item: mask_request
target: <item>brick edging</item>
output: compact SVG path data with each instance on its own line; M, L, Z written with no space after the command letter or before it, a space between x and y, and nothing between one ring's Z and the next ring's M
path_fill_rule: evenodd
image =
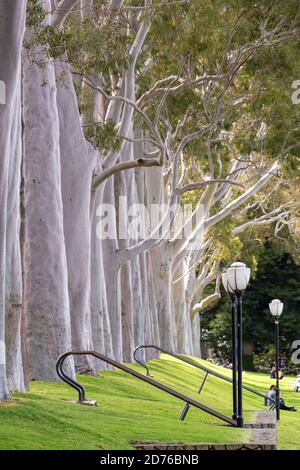
M231 444L227 443L222 444L218 443L192 443L188 444L184 443L174 443L150 442L131 442L131 445L137 450L159 450L178 450L187 451L191 450L195 451L214 450L277 450L277 427L276 416L273 411L267 411L261 410L256 413L255 423L246 424L246 428L252 429L250 443L235 443Z

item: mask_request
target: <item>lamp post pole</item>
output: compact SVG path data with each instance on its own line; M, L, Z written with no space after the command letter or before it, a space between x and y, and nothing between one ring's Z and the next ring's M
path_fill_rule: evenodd
M275 320L275 329L276 349L276 416L278 422L280 419L280 398L279 377L279 370L280 366L279 351L279 318Z
M233 419L237 420L238 413L237 402L237 298L235 294L231 294L232 320L232 373L233 395Z
M279 322L283 309L283 303L278 299L274 299L269 305L270 312L274 316L275 320L275 333L276 355L276 417L278 422L280 419L280 395L279 378L280 358L279 329Z
M243 263L238 262L232 264L222 275L222 280L224 288L231 298L232 306L232 372L233 394L233 417L237 422L237 426L242 428L244 426L243 415L242 377L243 367L243 343L242 320L242 296L250 280L250 269Z
M243 360L243 343L242 320L242 294L238 292L237 297L237 306L238 304L237 311L237 356L238 382L237 386L238 390L238 406L237 421L238 427L242 428L244 424L243 415L243 408L242 401L243 397L242 390L242 382Z

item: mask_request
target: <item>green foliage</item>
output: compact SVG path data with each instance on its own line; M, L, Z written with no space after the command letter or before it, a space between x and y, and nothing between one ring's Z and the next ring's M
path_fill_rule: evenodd
M96 2L94 9L94 15L92 18L88 17L83 18L80 22L72 15L69 16L63 29L44 24L45 12L36 1L32 0L28 13L28 22L32 27L32 36L30 40L27 44L27 49L31 50L32 45L39 44L45 47L45 52L49 58L58 59L64 59L67 57L69 62L73 68L85 76L93 76L99 74L106 75L110 73L115 74L121 74L128 64L128 47L131 37L127 33L126 26L122 24L120 15L112 11L102 2ZM34 58L37 63L39 58Z
M254 359L254 366L257 370L262 369L266 369L270 370L270 365L274 362L274 358L276 353L276 349L275 344L271 345L262 352L255 354Z
M27 27L32 28L39 28L43 23L46 17L47 13L41 4L39 0L28 0L27 5L27 14L26 23Z
M278 1L262 1L255 4L247 0L195 0L183 4L172 2L163 4L157 0L143 18L152 23L144 48L137 64L136 91L138 97L148 90L159 80L170 75L193 79L203 75L214 74L218 71L225 76L232 64L228 51L237 51L244 45L261 37L263 24L270 30L280 18L285 19L284 31L293 25L298 26L297 13L299 6L297 0ZM254 152L273 158L281 152L284 143L293 147L282 161L284 176L299 179L298 165L300 147L296 146L299 139L299 126L300 108L291 104L291 82L299 77L300 67L298 58L299 40L293 39L277 46L260 48L246 60L237 77L227 91L221 115L215 126L212 138L217 138L221 129L234 133L232 143L239 154ZM129 62L129 50L137 31L137 22L133 14L129 16L121 9L110 9L104 0L94 0L92 17L79 18L77 13L70 14L62 30L45 25L46 14L37 0L29 0L27 22L32 28L33 35L27 47L42 43L49 58L68 60L75 72L92 78L101 74L105 89L109 93L115 89ZM189 108L189 117L179 137L207 125L207 117L201 97L201 87L193 87L167 97L168 116L174 128ZM205 137L188 144L185 155L188 168L187 177L191 182L198 178L190 167L189 158L194 157L199 167L205 172L209 170ZM219 142L212 145L212 161L217 168L217 153L221 153L223 165L222 176L227 174L231 156L227 146ZM224 81L220 80L213 89L207 111L213 115ZM257 141L256 134L262 120L266 122L268 129L266 142ZM149 117L153 117L157 109L158 99L154 99L144 107ZM249 92L250 98L244 103L239 103L237 98ZM93 138L102 132L91 122ZM129 0L126 5L133 6L141 5L137 0ZM166 130L162 121L159 128L163 134ZM193 196L195 201L200 194L197 190ZM81 101L81 109L87 104Z
M222 268L222 265L226 266L232 258L238 259L241 255L242 250L243 246L241 240L236 236L232 236L232 230L236 223L232 216L230 216L218 223L211 231L211 235L214 241L214 247L217 248L218 246L219 259Z
M258 265L256 275L251 281L244 298L244 315L243 328L245 341L253 343L256 353L269 350L274 343L274 323L269 312L268 304L274 298L280 298L285 305L280 324L280 334L281 352L288 355L291 350L291 343L298 338L297 333L300 328L300 265L296 264L291 254L284 252L285 247L278 243L266 242L263 249L258 254L257 259ZM231 315L230 302L223 298L215 307L209 310L203 315L202 324L204 332L204 340L211 344L215 350L224 356L230 357L231 339Z
M255 371L254 360L254 356L252 355L245 355L244 353L243 358L243 369L246 371Z
M91 123L85 127L85 136L94 146L100 150L107 152L111 150L117 152L120 148L122 139L118 136L115 128L115 124L112 120L108 120L105 124L96 122Z

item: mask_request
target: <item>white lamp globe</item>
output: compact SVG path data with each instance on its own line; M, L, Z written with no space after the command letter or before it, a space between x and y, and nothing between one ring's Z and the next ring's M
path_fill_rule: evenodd
M234 292L230 287L227 276L227 272L223 272L225 273L222 273L222 281L225 291L230 294L233 294Z
M243 292L247 288L250 278L251 270L245 264L240 262L236 262L231 265L222 276L222 281L225 289L228 293L232 293Z
M270 302L269 307L271 314L275 317L280 317L281 313L282 315L283 308L283 304L279 299L275 299Z

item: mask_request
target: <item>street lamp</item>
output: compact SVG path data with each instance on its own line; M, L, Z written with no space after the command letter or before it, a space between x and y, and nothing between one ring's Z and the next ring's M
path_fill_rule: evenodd
M270 312L274 316L275 320L275 327L276 349L276 413L277 421L281 420L280 419L280 400L279 377L279 366L280 368L279 359L279 320L283 310L283 303L278 299L274 299L269 305Z
M250 279L251 270L244 263L236 262L231 265L222 275L222 281L225 289L231 298L232 306L232 370L233 392L233 418L237 421L238 427L243 427L242 386L243 355L242 326L242 297Z

